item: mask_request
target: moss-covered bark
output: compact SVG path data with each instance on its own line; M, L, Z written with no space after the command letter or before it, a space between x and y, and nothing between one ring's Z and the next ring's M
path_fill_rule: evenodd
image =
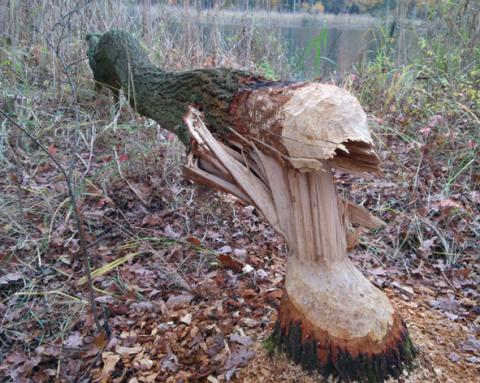
M114 90L123 89L128 98L130 103L139 113L156 121L164 128L177 134L183 143L188 144L189 137L182 121L189 105L193 105L203 112L207 123L215 136L220 137L228 134L227 127L234 125L229 111L234 97L241 89L250 89L260 86L268 85L269 83L246 72L226 68L214 69L202 69L185 72L166 72L155 66L150 61L146 52L135 38L123 31L112 30L102 35L92 34L87 35L89 62L96 81Z

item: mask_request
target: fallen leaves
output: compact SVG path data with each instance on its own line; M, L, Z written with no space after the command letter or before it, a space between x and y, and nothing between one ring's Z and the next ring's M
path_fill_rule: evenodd
M246 336L243 332L237 332L230 335L230 339L231 341L239 344L245 346L249 346L253 344L253 341L251 337L250 336Z
M171 372L176 372L178 371L180 367L178 362L178 358L172 353L171 352L162 360L161 365L162 370L166 371L166 372L170 371Z
M172 227L171 225L167 225L164 229L164 234L169 237L175 238L179 238L181 235L181 234L176 232Z
M0 362L0 376L8 380L29 379L39 383L53 381L57 375L57 362L62 360L60 374L67 381L76 379L88 370L88 377L97 381L139 383L157 381L175 382L196 380L213 382L243 381L243 372L252 366L272 382L278 381L273 362L262 359L263 364L257 364L259 342L271 333L282 297L286 250L282 240L262 221L252 206L244 206L229 197L197 189L177 178L164 182L163 169L153 168L145 176L112 182L107 191L101 185L87 185L84 198L78 202L87 222L100 321L112 331L110 340L93 332L93 319L84 306L72 314L76 302L64 296L24 296L0 303L0 311L7 324L26 323L22 331L10 331L7 343L11 347ZM349 193L370 210L375 209L390 224L381 231L360 236L361 250L352 254L353 259L377 286L392 290L414 334L425 337L418 344L421 354L441 356L435 359L444 380L466 375L480 362L478 332L478 268L474 262L478 246L472 233L479 228L474 218L480 193L455 191L454 184L449 192L436 189L435 178L441 175L437 168L430 169L427 151L423 163L406 163L397 170L406 174L389 177L398 165L384 153L387 177L373 182L365 180L352 187L341 179ZM69 219L54 220L52 229L42 219L34 222L35 242L50 234L50 242L42 257L43 267L24 267L17 261L0 278L1 290L14 292L28 280L51 291L65 286L70 296L83 298L85 291L74 283L83 276L78 258L78 242ZM42 194L50 187L60 196L66 192L54 181L56 169L44 163L38 169L38 177L27 188ZM388 149L400 158L416 153L416 147L396 142ZM59 336L59 322L67 314L74 318L63 337ZM98 171L109 164L107 157L93 157L92 170ZM36 253L31 242L25 242L22 257ZM125 173L136 157L128 152L128 161L122 164ZM30 348L28 355L24 348L45 337L45 343ZM431 136L437 127L433 124L424 133ZM412 185L418 171L416 189ZM290 368L282 358L282 368Z
M218 257L218 259L222 266L230 269L238 273L242 272L242 271L246 264L242 261L230 255L224 253L220 253Z
M193 298L193 296L189 294L181 294L179 295L171 295L166 302L166 305L168 308L175 309L181 308L189 305Z
M281 289L277 287L283 279L283 264L270 264L273 258L282 259L272 251L271 237L264 237L261 230L254 225L254 233L258 233L257 243L266 244L251 253L248 248L251 241L242 235L232 242L235 246L221 245L211 267L198 274L190 273L188 278L193 294L175 288L160 279L150 263L139 257L131 258L114 269L128 285L128 293L120 300L108 300L109 323L113 338L103 345L102 364L93 367L91 374L99 381L129 376L128 370L135 373L134 381L143 382L173 378L177 380L206 379L213 381L233 380L240 369L254 357L255 334L257 328L272 328L273 323L270 319L272 300L280 298ZM211 241L215 243L226 234L212 235L210 230L203 230L207 235L207 244L203 242L201 247L199 238L204 237L199 230L189 237L176 237L161 254L172 263L183 257L198 257L198 252ZM164 233L171 238L178 234L178 224L165 225ZM222 264L222 256L238 261L238 267L228 267ZM104 249L103 253L109 257L109 263L118 258L113 251ZM99 274L96 283L111 279L111 274ZM263 258L248 256L255 253L267 255ZM174 219L175 215L163 215L169 220ZM76 338L72 332L72 345ZM252 267L249 262L259 268Z
M458 354L454 352L450 352L448 355L448 357L451 361L456 362L460 361L461 359L461 358Z
M102 383L105 383L109 381L112 374L115 370L115 368L117 364L120 360L120 356L115 354L111 352L103 352L102 355L103 367L99 378L98 381Z
M222 369L222 371L226 372L226 377L227 381L230 379L234 371L233 370L239 367L245 366L255 355L254 351L243 345L239 345L234 347L231 351Z
M192 322L192 315L193 314L189 313L180 318L180 322L184 323L182 324L190 325Z
M77 331L71 334L65 339L64 344L66 347L75 348L82 346L83 342L83 336Z
M438 238L435 236L430 239L422 241L421 245L419 246L418 250L422 256L427 257L431 255L432 255L432 250L435 246L436 242Z
M128 347L118 345L115 347L115 351L118 355L119 354L135 355L139 353L143 350L143 346Z
M17 272L11 272L13 273L8 273L0 277L0 285L7 285L11 283L11 282L15 282L22 279L23 277L21 273Z
M432 300L429 302L432 307L447 311L455 312L459 310L460 306L460 302L452 295L448 295L447 297L442 297L438 299L434 300Z
M108 339L107 338L107 334L103 331L102 330L94 339L94 345L99 349L103 349L107 343Z
M474 336L469 336L467 340L462 341L460 344L461 349L464 351L473 353L478 354L479 357L480 355L480 340L478 339Z

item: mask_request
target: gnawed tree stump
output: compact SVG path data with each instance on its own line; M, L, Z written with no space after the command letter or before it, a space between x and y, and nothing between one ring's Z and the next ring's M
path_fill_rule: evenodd
M278 233L284 237L290 250L286 280L286 291L279 312L274 338L277 343L296 363L350 380L380 382L389 376L397 376L412 363L414 352L405 325L383 293L372 285L354 266L347 256L347 234L353 223L376 228L383 223L361 207L338 197L331 168L362 174L379 171L379 164L367 126L366 116L357 100L342 88L316 83L292 84L267 82L244 72L225 69L209 69L178 73L167 73L153 66L136 40L122 31L110 31L90 45L90 61L95 78L111 88L123 88L135 109L177 134L190 149L183 173L192 180L232 194L257 208Z
M366 380L370 382L382 381L388 376L398 376L404 366L409 366L413 358L413 352L406 327L384 294L370 283L354 266L346 255L346 231L350 221L372 227L379 225L380 221L358 206L338 198L330 167L342 166L351 159L358 169L364 166L365 156L355 163L352 156L337 163L334 159L295 158L272 149L274 144L262 147L267 149L263 152L257 138L246 135L237 141L232 140L236 151L216 141L202 121L197 111L192 108L185 121L192 135L194 143L185 172L189 178L231 193L256 206L275 229L284 236L291 252L288 263L286 281L286 291L280 307L274 338L295 362L300 362L307 368L319 368L325 375L333 374L346 379ZM295 137L295 148L302 141L316 147L319 153L329 153L329 148L320 149L324 142L329 146L336 140L331 134L326 140L319 140L306 128L307 137ZM339 102L344 97L354 99L341 89L314 83L318 92L331 93ZM324 118L325 126L329 126L327 120L345 111L338 108ZM335 102L327 97L323 102ZM352 134L352 140L360 137ZM369 168L373 164L367 160ZM280 117L280 121L289 121Z

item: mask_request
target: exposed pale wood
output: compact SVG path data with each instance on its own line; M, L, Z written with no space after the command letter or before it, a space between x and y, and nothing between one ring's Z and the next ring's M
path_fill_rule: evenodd
M289 101L283 105L282 111L285 116L282 133L282 139L289 155L293 157L304 157L320 159L329 159L334 157L336 149L348 152L346 143L350 141L358 141L371 145L372 141L368 129L366 116L357 99L343 89L330 85L315 83L311 83L291 92Z
M259 158L263 164L264 168L275 206L282 229L285 235L285 238L290 247L294 252L298 252L297 236L295 234L295 223L293 222L292 199L291 191L289 185L288 175L287 171L276 158L267 155L259 150L255 147L257 153Z
M243 155L223 144L216 142L203 123L199 113L192 110L186 120L192 135L198 143L197 155L204 158L205 162L200 161L201 168L222 179L221 190L230 190L237 196L244 195L260 209L270 223L281 230L296 257L313 261L326 262L345 255L346 249L346 222L338 205L330 164L323 160L316 160L320 165L321 172L313 171L300 172L281 165L286 158L280 155L281 159L264 153L245 138L246 145ZM364 209L346 200L342 200L349 222L372 228L380 226L383 222ZM197 180L200 173L211 184L213 179L206 177L204 173L197 172ZM254 175L245 164L253 168Z
M234 158L241 163L246 166L247 164L244 163L245 159L245 157L241 155L241 153L230 147L220 142L219 143L224 151L225 150L229 155L230 155ZM242 150L241 147L240 150Z
M199 138L203 145L207 145L223 168L230 173L237 183L242 183L243 189L249 189L245 193L239 188L214 175L209 176L196 169L197 178L203 177L203 182L217 183L217 187L230 192L257 205L262 212L267 211L266 217L274 217L272 223L280 227L290 245L294 243L292 256L289 262L289 271L286 282L286 288L291 303L315 324L317 330L326 332L334 337L343 338L370 337L371 341L376 342L382 339L393 320L393 309L387 299L356 270L346 256L346 243L344 222L331 171L325 161L320 165L324 172L309 172L303 173L283 167L278 159L268 155L255 148L256 159L261 161L262 171L267 181L268 188L264 189L258 179L248 172L247 168L238 162L244 158L218 144L201 121L198 114L193 114L187 120L193 136ZM373 226L380 223L364 209L347 201L343 201L352 222ZM354 303L360 300L365 303L360 307ZM269 214L269 209L275 210L277 215Z
M183 169L185 176L192 180L196 182L222 191L227 193L231 193L245 202L251 204L254 202L241 190L234 184L229 182L222 178L214 174L208 172L201 169L196 165L191 163L184 166Z
M312 260L316 260L318 250L315 246L314 235L314 230L318 230L320 228L314 228L312 215L316 213L312 209L312 201L310 197L312 191L311 188L311 184L309 181L309 177L311 173L299 173L298 182L300 194L293 197L298 198L300 202L302 223L298 222L297 223L302 229L302 236L297 239L297 241L304 241L306 245L305 254L297 254L296 257L304 257Z
M235 180L238 186L254 203L264 215L271 225L280 232L282 231L279 222L274 206L273 200L271 194L260 179L258 178L243 165L231 156L227 154L220 144L215 140L201 119L199 112L191 108L189 113L185 119L187 125L191 131L192 135L198 135L209 148L216 157Z
M228 181L230 182L234 181L230 175L222 165L216 159L209 156L199 157L199 167L204 170Z
M286 289L290 302L301 311L307 320L315 324L316 331L328 333L332 337L343 339L368 338L372 342L380 342L386 334L393 321L394 310L385 295L368 281L352 264L345 256L343 259L326 264L290 258L288 266L288 273L286 281ZM357 304L362 301L362 305Z
M301 207L300 194L300 187L298 178L302 173L297 172L292 169L287 171L287 175L289 183L289 187L291 199L292 212L293 212L291 219L295 232L295 240L296 246L295 250L290 256L298 256L299 254L308 255L307 251L306 244L303 237L303 220Z
M312 225L315 229L314 234L314 241L316 249L323 249L323 236L322 232L323 228L322 226L325 225L325 222L322 222L321 219L322 218L318 212L319 208L317 199L314 198L310 201L312 210ZM318 185L317 182L312 182L312 188L311 195L319 195ZM316 252L314 260L318 260L318 252Z
M302 172L317 171L322 171L326 170L322 167L322 162L316 159L304 158L303 158L286 157L289 163L295 168Z
M379 169L378 164L372 164L362 163L356 160L346 156L338 155L331 160L331 164L333 167L351 174L356 175L363 177L369 177L367 172L374 173L380 173Z
M385 225L385 222L378 218L374 216L364 208L355 204L350 201L343 199L341 200L345 207L347 211L350 222L356 224L372 229L375 229Z
M337 198L332 198L332 195L337 195L337 193L330 167L329 166L327 172L315 175L315 181L317 185L316 191L316 195L311 197L317 199L319 207L317 211L319 215L319 220L322 224L321 228L321 232L323 236L324 250L323 256L331 260L346 256L345 223L339 207L339 202Z
M235 127L247 138L258 142L266 148L270 148L283 154L293 167L302 171L319 170L319 160L332 159L335 165L347 171L357 172L378 171L379 160L373 148L373 143L368 129L366 116L357 99L345 90L332 85L316 83L290 85L282 87L264 87L248 91L248 96L241 96L242 103L236 106L237 120L242 122Z
M269 183L267 177L265 168L263 162L259 156L256 146L253 147L254 150L249 151L247 155L251 159L250 163L257 176L262 180L267 187L268 187Z

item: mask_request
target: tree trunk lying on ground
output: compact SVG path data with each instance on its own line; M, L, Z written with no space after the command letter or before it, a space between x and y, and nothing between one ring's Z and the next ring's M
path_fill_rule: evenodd
M357 100L342 88L316 83L273 83L244 72L228 69L205 69L179 73L165 72L151 64L146 53L134 38L122 31L111 31L101 35L88 35L90 64L96 80L113 89L122 88L135 110L156 121L163 127L175 133L190 150L183 173L192 180L232 194L257 208L278 233L284 237L290 250L286 280L286 288L273 338L291 359L307 368L318 369L326 375L333 374L347 380L355 379L377 383L389 376L395 377L411 365L414 355L406 326L383 293L372 285L355 267L347 256L347 237L353 224L376 228L383 223L361 207L338 197L331 168L362 174L379 171L379 164L367 126L366 116Z

